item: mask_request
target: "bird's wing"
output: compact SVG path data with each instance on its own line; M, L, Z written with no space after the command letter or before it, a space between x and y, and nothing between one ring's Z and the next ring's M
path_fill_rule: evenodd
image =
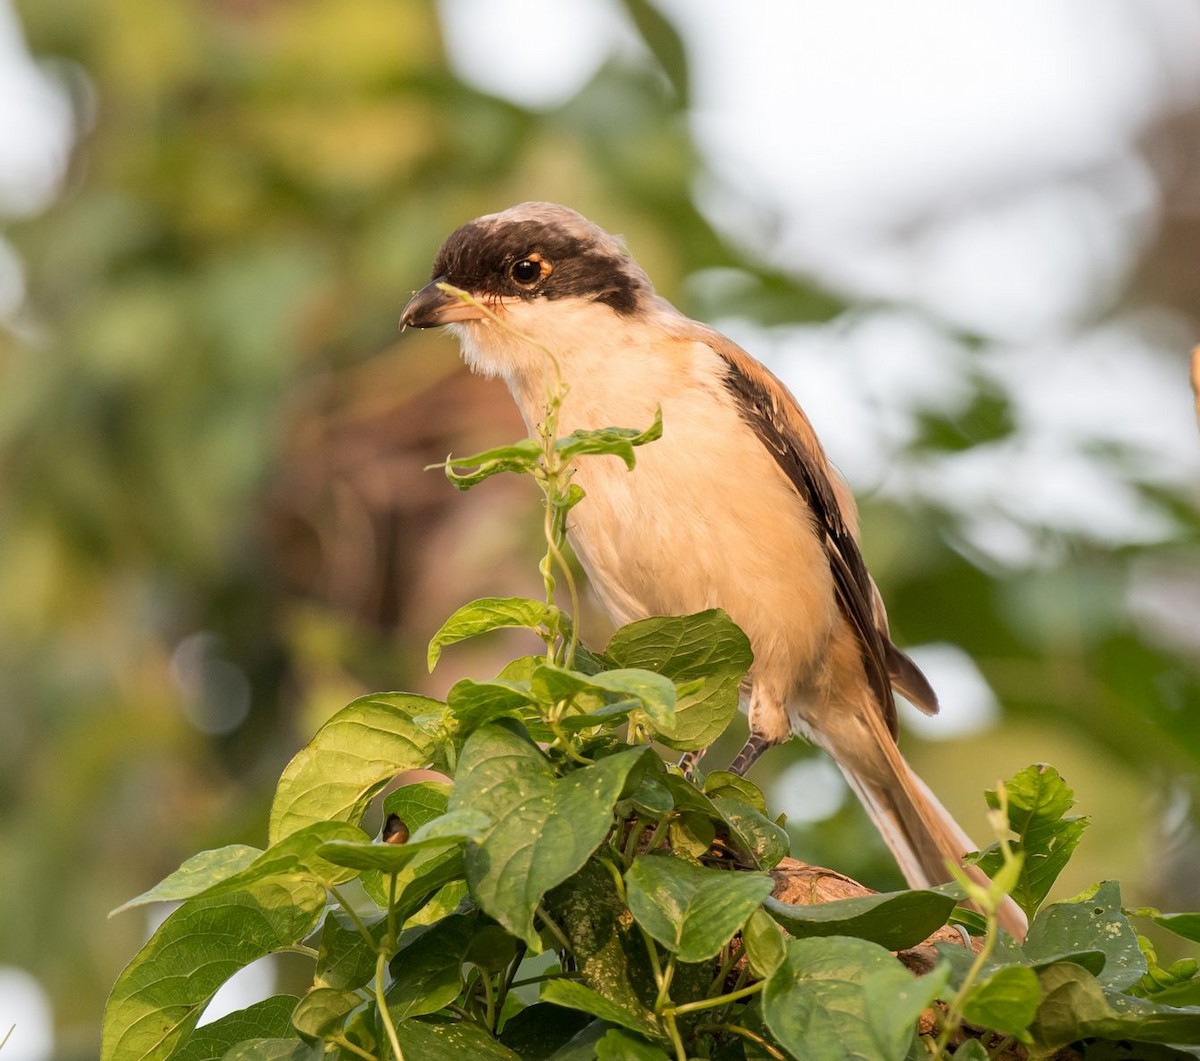
M891 690L893 686L928 712L937 711L936 695L914 663L890 642L883 606L856 541L856 510L848 489L830 464L809 420L781 382L737 345L714 330L699 326L700 339L722 358L728 368L724 383L736 402L740 415L749 424L813 513L833 575L838 605L857 636L864 668L875 699L893 737L897 733L896 709Z
M871 578L872 606L875 626L883 640L887 670L892 687L926 715L938 714L939 705L936 693L915 662L891 642L888 619L884 603L876 585Z

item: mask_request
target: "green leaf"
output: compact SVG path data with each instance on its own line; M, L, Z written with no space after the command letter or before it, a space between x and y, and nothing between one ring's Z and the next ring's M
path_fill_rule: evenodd
M1160 1043L1200 1043L1200 1007L1169 1007L1114 992L1106 992L1097 979L1079 966L1067 961L1049 966L1038 974L1043 994L1043 1001L1031 1030L1036 1043L1048 1050L1094 1036L1106 1039L1123 1039Z
M1070 858L1088 825L1087 817L1070 817L1066 815L1075 802L1073 792L1053 768L1045 765L1035 765L1021 771L1004 784L1007 795L1009 826L1018 838L1018 849L1024 853L1024 863L1012 897L1031 919ZM980 856L977 864L990 876L995 876L1003 864L1002 853L994 845ZM985 795L993 810L999 807L999 795L990 789Z
M933 944L939 963L950 968L950 983L957 991L962 989L974 967L977 955L960 941L953 943L943 941ZM1018 944L1008 934L1000 934L997 938L993 950L981 969L976 972L986 977L999 968L1010 965L1029 964Z
M789 853L790 840L786 830L770 820L752 806L732 797L719 796L711 801L728 827L731 838L737 846L754 858L760 868L771 869Z
M271 1038L286 1038L292 1034L291 1016L300 999L291 995L277 995L253 1004L195 1029L171 1056L171 1061L221 1061L232 1047L246 1039Z
M955 1061L989 1061L990 1055L987 1049L979 1039L968 1039L957 1048L953 1056Z
M407 1061L518 1061L523 1060L500 1043L478 1025L470 1021L449 1022L445 1023L421 1020L408 1020L397 1026L397 1036Z
M969 1023L1028 1041L1027 1030L1034 1020L1042 999L1041 986L1036 973L1026 965L1003 966L971 988L963 1004L963 1015Z
M671 849L677 856L686 858L697 863L705 853L709 851L716 837L716 826L708 818L692 813L687 813L674 818L668 827L668 838Z
M636 429L615 427L577 430L555 442L555 451L564 461L583 455L612 455L620 457L630 470L635 466L634 448L659 439L662 434L662 410L658 407L652 426L642 431Z
M595 1054L596 1061L667 1061L668 1055L659 1047L634 1034L619 1028L610 1028L602 1038L596 1043Z
M545 1061L595 1061L597 1044L610 1028L610 1024L601 1020L593 1019L589 1017L587 1023L574 1035L548 1057Z
M669 772L660 778L672 800L676 813L670 824L668 833L672 849L678 855L697 861L711 846L715 838L718 823L725 832L730 832L730 827L714 804L689 780L676 773Z
M612 695L635 700L655 725L669 725L675 711L676 687L670 679L648 670L632 668L604 671L590 676L546 663L536 668L532 676L532 690L543 703L552 703L584 693Z
M665 776L665 768L655 756L651 761L651 768L654 772L645 774L634 791L628 797L639 816L658 819L674 810L674 801L668 788L664 782Z
M179 901L196 895L245 868L262 854L262 850L246 845L232 845L198 853L185 861L179 868L153 887L113 910L111 916L137 906L159 901Z
M479 924L477 917L455 913L422 932L413 942L401 949L390 961L395 981L386 994L388 1010L396 1022L437 1011L454 1001L462 987L462 965Z
M419 858L426 861L432 856L462 847L466 842L481 839L491 824L491 820L480 811L472 809L461 809L448 813L419 828L405 844L380 843L369 841L333 841L320 845L319 854L334 864L356 870L375 870L388 875L401 872Z
M430 845L397 874L396 899L398 907L404 908L429 892L422 886L439 887L451 880L463 878L464 872L460 848L442 848L440 854L436 845ZM385 797L383 805L383 820L394 814L403 821L413 839L423 826L446 814L451 786L443 782L426 781L399 787ZM378 870L366 870L362 876L362 885L379 906L387 908L390 900L390 876ZM441 885L427 879L430 873L447 877Z
M356 873L326 859L320 849L330 842L363 842L367 836L357 827L344 822L324 821L305 826L269 847L245 868L211 885L198 895L209 898L242 890L261 891L264 885L277 880L314 880L326 885L336 885L352 878Z
M758 979L766 979L782 964L786 953L784 938L775 920L760 907L752 912L742 932L742 941L751 971Z
M411 836L423 826L446 813L451 784L438 781L423 781L396 788L385 797L383 804L383 815L385 820L392 815L396 815L405 823Z
M492 973L497 973L507 968L517 955L520 944L518 940L498 925L487 923L478 928L472 938L465 960Z
M887 950L863 940L840 937L792 940L787 945L786 960L767 981L762 997L762 1011L766 1024L779 1044L797 1058L819 1058L823 1061L904 1061L916 1021L909 1008L902 1009L905 1020L881 1025L872 1017L870 1002L891 992L911 991L914 978ZM870 980L870 995L865 985Z
M363 696L337 713L319 729L312 741L289 762L278 784L270 815L270 837L272 844L310 823L332 819L358 823L372 799L402 770L425 768L433 762L435 743L427 723L419 724L418 719L441 716L445 706L438 701L412 694L394 693Z
M1158 966L1154 958L1148 955L1149 971L1128 993L1147 998L1157 1003L1175 1006L1185 1006L1200 1005L1200 962L1191 958L1178 959L1166 968ZM1143 939L1143 948L1147 945Z
M330 910L321 926L319 951L313 981L314 986L343 989L357 988L367 983L375 972L377 951L364 937L355 925L338 912ZM387 929L386 918L382 918L368 927L377 943Z
M318 1061L321 1055L314 1052L314 1048L302 1040L292 1037L286 1037L249 1039L238 1043L223 1055L222 1061Z
M551 613L546 603L524 597L486 597L471 602L457 609L443 624L430 641L427 656L428 670L433 671L445 646L501 628L525 628L537 632L550 621Z
M613 808L630 773L648 749L632 747L558 779L543 754L524 737L494 723L477 729L464 744L449 808L486 808L494 821L480 844L466 852L467 879L473 896L483 909L536 953L542 948L532 924L534 911L545 892L577 872L610 830Z
M885 1054L894 1055L901 1052L914 1039L914 1029L922 1013L938 998L944 995L950 971L946 965L940 964L926 975L918 978L909 976L907 983L901 981L890 967L869 974L862 982L864 1003L874 1039L884 1045Z
M526 1061L544 1061L572 1039L582 1028L592 1023L591 1016L578 1010L562 1007L546 1002L538 1002L524 1008L506 1022L500 1035L501 1042Z
M704 792L711 800L720 797L728 797L750 806L763 815L767 815L767 807L765 797L761 789L751 781L729 771L717 770L706 776L704 783Z
M1045 965L1059 961L1078 961L1077 955L1087 952L1101 952L1107 961L1097 975L1102 986L1122 991L1138 982L1147 970L1147 963L1134 931L1121 911L1120 886L1114 880L1100 885L1092 897L1084 901L1054 904L1041 910L1031 923L1023 949L1028 960L1035 965Z
M470 679L461 679L452 686L447 695L447 704L453 717L459 724L458 733L464 737L482 724L507 716L520 716L522 711L537 703L537 696L532 690L528 681L520 682L501 679L480 682Z
M681 813L695 813L708 818L714 822L724 824L723 816L710 799L694 783L677 772L669 772L662 779L670 794L676 810Z
M432 925L458 910L469 894L465 879L456 878L443 884L437 884L433 892L425 891L425 898L412 899L412 895L417 895L416 889L424 887L432 878L428 873L417 879L413 886L405 890L398 902L397 906L408 927Z
M953 896L932 890L907 890L809 905L797 905L770 898L764 902L764 909L794 937L852 936L870 941L891 950L901 950L917 945L946 923L955 904Z
M1156 914L1151 918L1155 923L1190 941L1200 943L1200 913L1169 913L1167 914Z
M625 1007L580 982L562 979L557 979L544 982L541 989L541 1000L588 1013L608 1022L658 1039L662 1038L662 1034L648 1015Z
M118 977L105 1010L100 1061L156 1061L167 1058L193 1027L217 989L240 968L267 954L293 946L312 931L326 902L325 888L313 881L278 878L256 892L247 891L188 900L169 916Z
M362 1003L363 999L356 991L327 988L315 988L304 997L296 1008L292 1021L296 1031L304 1038L315 1041L326 1039L341 1029L348 1015Z
M655 617L630 624L616 631L605 648L605 657L620 667L646 669L660 673L680 685L700 679L700 686L677 697L673 722L669 727L657 727L660 740L679 751L705 749L722 734L738 710L740 684L753 659L748 639L723 611L714 609L683 617Z
M1125 1039L1119 1041L1097 1040L1093 1039L1083 1044L1082 1061L1195 1061L1199 1055L1195 1049L1180 1049L1175 1047Z
M636 858L625 876L629 907L638 923L654 938L684 962L698 962L715 956L742 926L773 888L773 880L765 874L719 870L701 867L670 855L641 855Z
M494 448L466 457L449 460L442 465L449 481L459 489L466 490L492 476L505 472L525 473L537 467L542 457L542 445L537 439L526 439L516 443Z
M621 700L590 711L585 714L573 714L564 716L558 724L561 729L571 733L598 727L614 728L622 723L629 714L642 708L642 704L636 700Z

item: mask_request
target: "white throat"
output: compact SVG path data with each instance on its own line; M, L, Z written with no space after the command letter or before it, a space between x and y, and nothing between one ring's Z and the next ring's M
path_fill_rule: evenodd
M504 379L530 431L543 419L548 395L559 376L568 389L560 420L560 431L611 426L648 427L666 389L665 364L660 373L647 351L665 331L655 319L647 320L645 316L623 317L607 305L584 299L563 299L550 302L539 300L504 305L502 319L511 329L489 320L463 322L449 326L460 338L464 360L474 372Z

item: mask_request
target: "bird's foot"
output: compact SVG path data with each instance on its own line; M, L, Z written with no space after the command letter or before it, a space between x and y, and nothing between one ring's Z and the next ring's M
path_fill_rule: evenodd
M761 755L766 748L772 743L758 734L752 732L745 744L733 760L729 768L730 772L742 777Z
M679 760L678 766L686 779L690 781L694 779L695 770L698 764L705 753L706 749L697 750L686 752Z

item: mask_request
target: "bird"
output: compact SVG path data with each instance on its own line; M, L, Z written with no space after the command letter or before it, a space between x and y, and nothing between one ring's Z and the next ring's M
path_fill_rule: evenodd
M936 693L916 663L892 642L884 603L859 550L857 506L848 485L831 463L802 407L779 379L741 347L713 328L691 319L657 294L649 277L620 240L569 207L545 202L527 202L464 223L444 239L428 281L402 310L401 327L448 327L471 371L503 380L531 434L545 417L548 388L559 378L566 387L557 422L560 430L646 426L661 409L662 437L641 449L632 470L614 455L577 460L573 476L585 495L572 511L567 537L600 603L617 626L654 616L723 609L748 637L754 655L743 693L751 734L730 768L743 774L765 749L799 734L828 753L860 800L911 887L929 887L950 879L947 864L977 848L899 752L895 691L927 715L939 711ZM1024 937L1025 915L1008 899L1000 919L1013 936ZM450 285L474 296L467 302L441 285Z

